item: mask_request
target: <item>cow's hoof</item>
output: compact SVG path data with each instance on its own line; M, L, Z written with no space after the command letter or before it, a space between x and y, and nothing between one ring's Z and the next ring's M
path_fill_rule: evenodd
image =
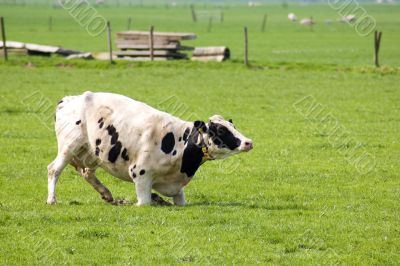
M111 194L112 193L105 193L101 195L101 198L105 201L110 202L110 203L114 201L114 199Z
M142 206L149 206L153 205L153 201L142 201L138 200L138 201L135 205L139 207Z
M165 206L169 206L173 205L171 203L166 201L161 197L155 193L152 193L151 198L152 198L152 202L154 205Z
M57 202L55 198L49 198L51 199L47 199L46 204L51 205L55 205Z
M102 195L102 197L101 198L105 201L109 203L113 203L114 201L113 197L109 195Z

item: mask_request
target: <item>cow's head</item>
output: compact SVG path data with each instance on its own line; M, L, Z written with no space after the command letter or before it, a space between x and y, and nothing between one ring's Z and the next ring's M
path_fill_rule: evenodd
M195 121L195 125L203 134L206 147L207 145L208 153L212 159L220 159L225 158L238 153L245 151L247 152L253 148L253 143L251 139L247 138L240 133L235 127L232 120L227 121L221 115L215 115L210 117L207 124L199 121Z

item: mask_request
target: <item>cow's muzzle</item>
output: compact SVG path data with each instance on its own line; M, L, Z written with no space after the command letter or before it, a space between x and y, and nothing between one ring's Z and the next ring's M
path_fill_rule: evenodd
M251 150L253 147L253 141L251 139L247 139L243 141L242 140L242 144L239 149L239 150L243 151L247 151L246 152Z

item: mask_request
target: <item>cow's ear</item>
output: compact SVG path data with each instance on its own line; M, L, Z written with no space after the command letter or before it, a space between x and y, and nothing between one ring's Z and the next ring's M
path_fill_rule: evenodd
M205 123L206 122L200 121L195 121L194 123L194 127L199 131L207 132L205 131L207 131L207 127Z

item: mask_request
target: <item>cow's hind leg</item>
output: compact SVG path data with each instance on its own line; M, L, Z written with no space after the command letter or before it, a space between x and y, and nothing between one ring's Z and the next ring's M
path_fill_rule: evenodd
M56 192L55 194L56 185L58 178L62 171L69 162L69 157L60 153L59 153L54 161L48 165L47 170L48 168L48 193L47 204L51 205L56 204Z
M101 195L102 199L106 201L107 202L112 203L114 200L112 195L108 188L103 185L97 178L95 175L95 169L85 168L81 169L80 173L88 183L92 185L95 190Z
M178 194L173 197L173 201L175 205L182 206L186 205L185 195L184 192L183 187L179 192Z

